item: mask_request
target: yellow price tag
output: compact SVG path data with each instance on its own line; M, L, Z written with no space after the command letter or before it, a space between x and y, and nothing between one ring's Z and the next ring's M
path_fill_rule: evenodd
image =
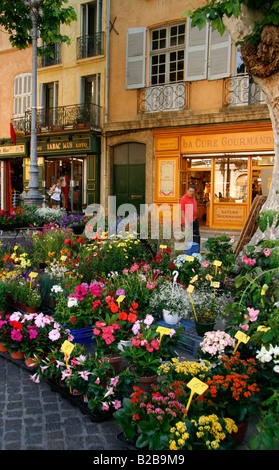
M186 261L193 262L194 261L194 257L189 255L186 256Z
M38 275L39 274L35 272L31 272L29 275L30 278L32 279L37 277Z
M160 245L160 249L167 249L167 245Z
M215 288L219 288L220 286L220 282L216 281L211 281L211 286Z
M220 267L222 264L222 262L217 260L216 259L213 263L214 266Z
M62 260L60 261L66 261L67 260L67 256L63 255L62 255L60 259Z
M191 284L195 282L197 279L198 281L198 275L194 276L192 279L191 277L190 284Z
M198 395L202 395L208 388L208 385L201 381L195 377L194 378L190 380L191 381L187 383L187 387L190 388L191 391L190 396L186 407L187 413L194 394L197 393Z
M190 284L187 289L188 294L189 293L192 293L193 292L195 287L191 284Z
M61 347L61 351L64 352L65 355L70 355L72 352L75 346L74 345L74 344L66 340L65 340Z
M156 329L156 333L157 331L160 335L160 338L159 343L160 345L163 335L169 335L171 331L171 329L169 328L164 327L160 326Z
M117 299L117 302L118 304L122 302L125 298L125 296L124 295L120 295Z
M237 331L235 335L235 337L238 341L236 346L234 350L234 352L236 351L240 343L242 342L246 345L249 340L251 338L244 333L240 331Z

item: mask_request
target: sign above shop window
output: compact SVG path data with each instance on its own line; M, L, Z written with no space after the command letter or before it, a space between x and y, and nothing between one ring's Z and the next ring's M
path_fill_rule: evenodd
M25 155L26 153L26 145L24 144L20 144L18 145L14 145L0 146L0 158L4 157L21 156Z
M98 140L95 136L91 137L86 137L71 139L72 140L67 139L49 140L51 141L43 140L37 142L37 151L38 155L54 154L81 153L86 153L99 152L99 147Z

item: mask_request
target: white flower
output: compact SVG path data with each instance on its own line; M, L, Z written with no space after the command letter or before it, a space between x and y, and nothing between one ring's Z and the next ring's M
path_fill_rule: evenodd
M72 297L70 297L69 299L68 297L68 301L67 305L69 308L75 306L79 305L78 304L78 302L76 298Z
M53 287L52 285L51 292L60 293L58 292L63 292L63 290L61 286L59 285L54 285Z

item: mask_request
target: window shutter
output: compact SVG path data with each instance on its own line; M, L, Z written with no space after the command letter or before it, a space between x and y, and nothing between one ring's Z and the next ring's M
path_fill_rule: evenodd
M227 31L221 36L219 32L210 28L209 43L209 59L208 76L208 80L214 80L224 78L230 76L231 58L231 37Z
M127 29L126 61L126 89L134 89L141 88L145 87L145 72L146 50L146 28L142 27L143 28L133 28Z
M186 72L185 81L193 81L205 79L207 78L207 67L208 45L208 24L201 30L198 29L198 27L192 27L190 17L187 20L187 30L186 53Z

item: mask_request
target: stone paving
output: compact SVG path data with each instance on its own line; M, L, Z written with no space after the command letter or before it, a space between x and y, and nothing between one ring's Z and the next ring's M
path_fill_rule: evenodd
M30 451L39 450L77 450L100 451L111 451L112 456L117 451L127 451L126 447L116 436L122 431L117 425L113 418L100 422L93 422L89 415L83 414L79 408L73 405L59 393L52 391L48 383L43 381L39 384L33 383L30 379L30 372L0 355L0 450L26 450ZM246 440L236 450L249 450L249 441L255 430L254 425L249 425Z

